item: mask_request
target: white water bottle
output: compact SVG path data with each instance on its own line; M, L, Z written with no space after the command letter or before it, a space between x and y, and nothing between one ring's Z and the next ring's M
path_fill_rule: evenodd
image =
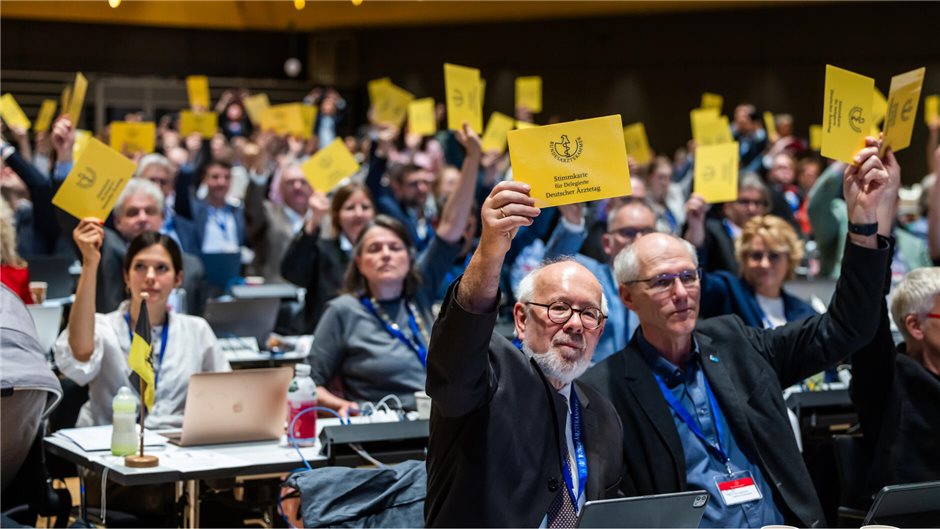
M288 422L288 427L293 429L289 432L299 446L313 446L316 441L316 410L305 413L295 421L294 419L303 411L317 406L316 384L310 376L311 368L309 364L296 364L295 369L295 376L290 385L287 396L289 409Z
M138 434L136 424L137 399L128 386L122 386L111 402L113 414L112 424L111 455L122 456L135 454L137 449Z

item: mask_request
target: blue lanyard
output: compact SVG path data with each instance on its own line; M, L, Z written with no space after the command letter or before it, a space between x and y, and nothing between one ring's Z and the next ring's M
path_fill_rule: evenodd
M568 491L575 509L577 512L578 500L584 491L588 475L588 471L586 459L586 455L582 437L581 412L578 397L572 385L571 396L572 439L575 451L575 459L577 467L579 480L577 490L575 490L570 469L569 458L565 458L564 465L564 477Z
M658 375L654 374L656 380L659 385L663 395L667 402L680 418L689 428L698 439L702 441L705 446L713 452L726 467L729 473L732 473L731 463L730 458L721 446L721 441L723 437L723 433L718 409L719 410L717 402L703 372L703 379L717 433L717 444L712 444L707 440L695 421L688 411L679 401Z
M402 342L415 352L420 362L426 369L427 347L421 343L420 335L415 316L411 309L410 304L406 302L405 306L408 313L410 329L414 338L413 340L408 338L398 327L385 320L381 317L369 298L363 295L360 299L362 304L378 319L384 324L385 328L388 333Z
M162 369L164 356L168 340L169 318L169 312L167 312L164 324L162 328L161 337L161 344L158 367L155 371L154 376L154 391L156 391L157 384L159 377L159 373ZM130 314L126 312L124 316L127 323L131 344L133 341L133 330L130 326Z

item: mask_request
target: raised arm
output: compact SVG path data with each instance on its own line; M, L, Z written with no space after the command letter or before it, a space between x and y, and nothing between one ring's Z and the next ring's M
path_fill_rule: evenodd
M86 362L91 358L95 345L95 321L96 293L98 269L100 263L104 232L101 220L89 217L82 220L73 232L73 238L82 256L82 268L75 294L75 299L70 312L68 321L69 337L69 346L75 359L81 362Z
M462 131L457 131L458 141L464 146L466 153L461 171L461 175L456 188L449 197L441 213L438 226L435 233L439 237L448 243L457 243L465 230L469 216L474 192L477 182L481 159L482 148L480 138L465 122Z

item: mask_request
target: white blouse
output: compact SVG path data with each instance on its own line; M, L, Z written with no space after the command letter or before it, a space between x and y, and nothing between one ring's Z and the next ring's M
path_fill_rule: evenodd
M162 326L153 326L152 333L154 368L157 373L157 383L153 408L148 413L145 423L148 428L181 428L189 378L193 373L232 370L208 323L202 318L176 313L168 314L169 327L164 358L160 361ZM89 401L82 406L77 423L78 427L108 424L112 423L112 400L122 386L132 386L129 378L132 372L127 362L131 340L130 331L125 316L129 304L126 300L116 311L106 314L95 314L95 346L91 358L86 362L78 361L73 355L68 342L69 328L62 331L54 346L54 357L60 371L79 385L89 385ZM140 388L131 387L136 394Z

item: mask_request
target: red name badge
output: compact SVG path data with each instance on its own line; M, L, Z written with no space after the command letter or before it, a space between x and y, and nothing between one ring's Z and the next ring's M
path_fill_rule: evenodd
M715 482L722 499L726 505L735 505L761 499L762 497L761 493L749 471L735 472L727 479L716 478Z

